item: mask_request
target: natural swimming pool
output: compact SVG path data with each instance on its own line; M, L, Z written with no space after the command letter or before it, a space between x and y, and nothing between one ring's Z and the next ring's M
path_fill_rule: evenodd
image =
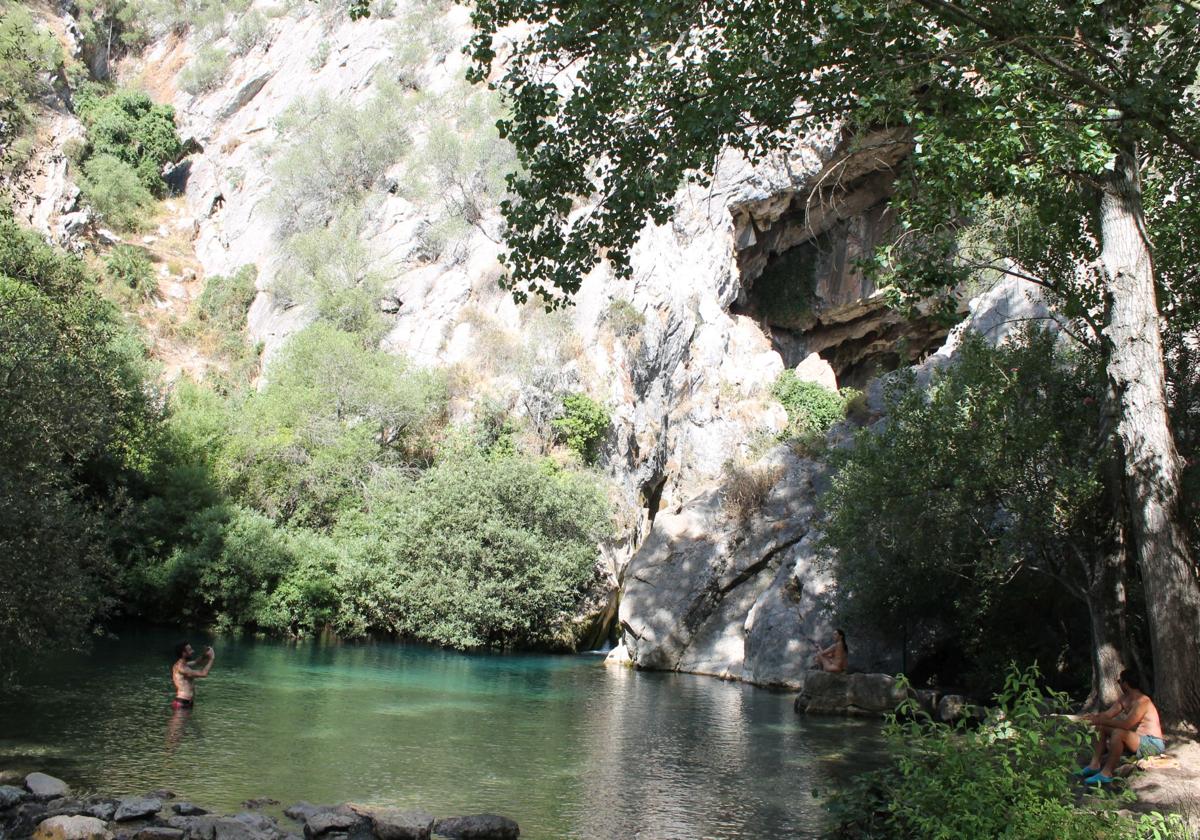
M235 813L249 797L325 803L350 800L425 809L439 816L493 811L519 821L523 838L773 838L818 835L825 819L818 795L851 774L878 743L878 724L834 718L802 719L792 712L793 696L704 677L605 668L599 656L463 654L398 643L334 644L215 639L217 658L210 678L198 682L196 710L178 715L168 708L171 634L143 631L98 641L88 655L56 656L22 679L22 691L0 695L0 769L45 770L84 790L135 794L164 786L209 809Z

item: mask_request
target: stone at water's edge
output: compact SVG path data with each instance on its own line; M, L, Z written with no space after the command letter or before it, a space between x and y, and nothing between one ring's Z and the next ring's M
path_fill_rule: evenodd
M22 787L24 780L24 775L16 771L8 770L0 771L0 786L13 786Z
M429 840L436 819L432 814L422 811L401 811L393 809L381 809L370 812L375 836L379 840Z
M0 786L0 810L6 809L12 807L22 801L25 796L25 790L6 784Z
M93 817L81 816L57 816L42 821L33 835L33 840L111 840L113 835L108 831L105 823Z
M132 797L121 800L115 811L113 818L115 822L123 822L146 818L156 814L164 807L161 799L147 797Z
M369 834L370 823L369 819L344 806L332 811L325 811L314 814L306 819L304 829L304 836L310 840L331 833L356 835Z
M851 674L814 671L809 676L803 689L795 701L795 711L799 714L817 714L863 716L881 716L891 711L908 696L894 677L884 674Z
M133 840L183 840L185 835L182 830L165 826L150 826L140 830L133 836Z
M25 787L36 799L47 800L66 796L69 792L69 786L61 780L40 772L35 772L27 775L24 780Z
M435 833L456 840L516 840L521 833L517 822L505 817L489 814L481 814L438 820L435 826Z
M200 816L210 813L206 810L189 802L183 801L172 805L171 810L176 814L183 816Z

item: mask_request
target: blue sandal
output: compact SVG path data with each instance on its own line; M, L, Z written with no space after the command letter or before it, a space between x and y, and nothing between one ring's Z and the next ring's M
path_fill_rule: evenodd
M1100 774L1101 768L1092 768L1085 765L1072 773L1073 776L1085 779L1090 776Z
M1103 773L1097 772L1096 774L1085 778L1084 783L1089 785L1093 784L1102 785L1114 783L1116 778L1104 775Z

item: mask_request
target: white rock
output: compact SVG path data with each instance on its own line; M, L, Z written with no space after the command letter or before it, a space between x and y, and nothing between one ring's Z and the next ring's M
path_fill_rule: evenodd
M27 775L24 780L25 788L38 799L51 799L66 796L69 792L69 787L66 783L59 779L40 772L35 772Z
M108 831L105 822L94 817L84 816L58 816L41 821L33 835L33 840L110 840L114 836Z
M838 384L836 375L831 365L816 353L811 353L798 364L795 369L796 376L800 381L813 382L833 391L838 391Z

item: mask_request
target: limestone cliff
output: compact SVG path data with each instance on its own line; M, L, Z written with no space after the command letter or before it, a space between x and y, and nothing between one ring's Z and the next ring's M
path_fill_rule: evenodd
M603 266L586 278L572 308L548 315L533 305L519 306L502 289L496 194L448 181L433 195L412 188L445 162L422 153L442 131L459 138L459 146L504 163L500 141L477 142L479 96L463 83L467 9L417 0L380 4L383 13L352 23L337 2L284 4L255 0L241 18L254 21L253 39L232 19L224 29L164 34L141 54L115 65L119 77L176 106L181 133L195 150L170 176L183 195L161 233L184 230L194 250L196 277L163 277L181 306L200 291L203 277L256 265L259 292L250 313L250 328L268 360L285 338L313 318L310 308L280 291L291 267L280 246L291 216L304 208L280 205L281 158L299 103L342 103L366 112L387 96L417 102L396 127L406 135L390 163L366 183L344 235L360 243L371 270L383 278L380 307L390 320L383 345L421 364L454 369L462 383L454 409L467 418L484 396L537 424L541 393L580 388L611 405L614 420L599 463L613 484L619 537L602 551L605 586L593 605L610 620L620 600L620 635L636 664L781 685L800 685L810 641L828 633L812 518L824 466L771 443L787 422L769 388L784 367L800 365L829 384L864 386L880 373L924 359L947 338L944 325L891 312L854 262L888 236L891 169L907 151L906 138L881 135L873 149L831 165L839 138L815 136L791 155L754 168L732 155L721 161L712 187L681 190L672 224L648 227L635 252L631 279L618 279ZM46 158L52 164L25 216L48 234L69 242L82 226L63 215L76 208L60 147ZM726 508L722 467L733 459L752 464L776 478L759 511L742 521ZM219 77L203 85L179 81L214 46L229 58ZM55 130L59 146L78 129L66 114ZM431 242L450 216L456 233ZM487 176L468 161L466 180ZM885 650L868 664L887 664Z

